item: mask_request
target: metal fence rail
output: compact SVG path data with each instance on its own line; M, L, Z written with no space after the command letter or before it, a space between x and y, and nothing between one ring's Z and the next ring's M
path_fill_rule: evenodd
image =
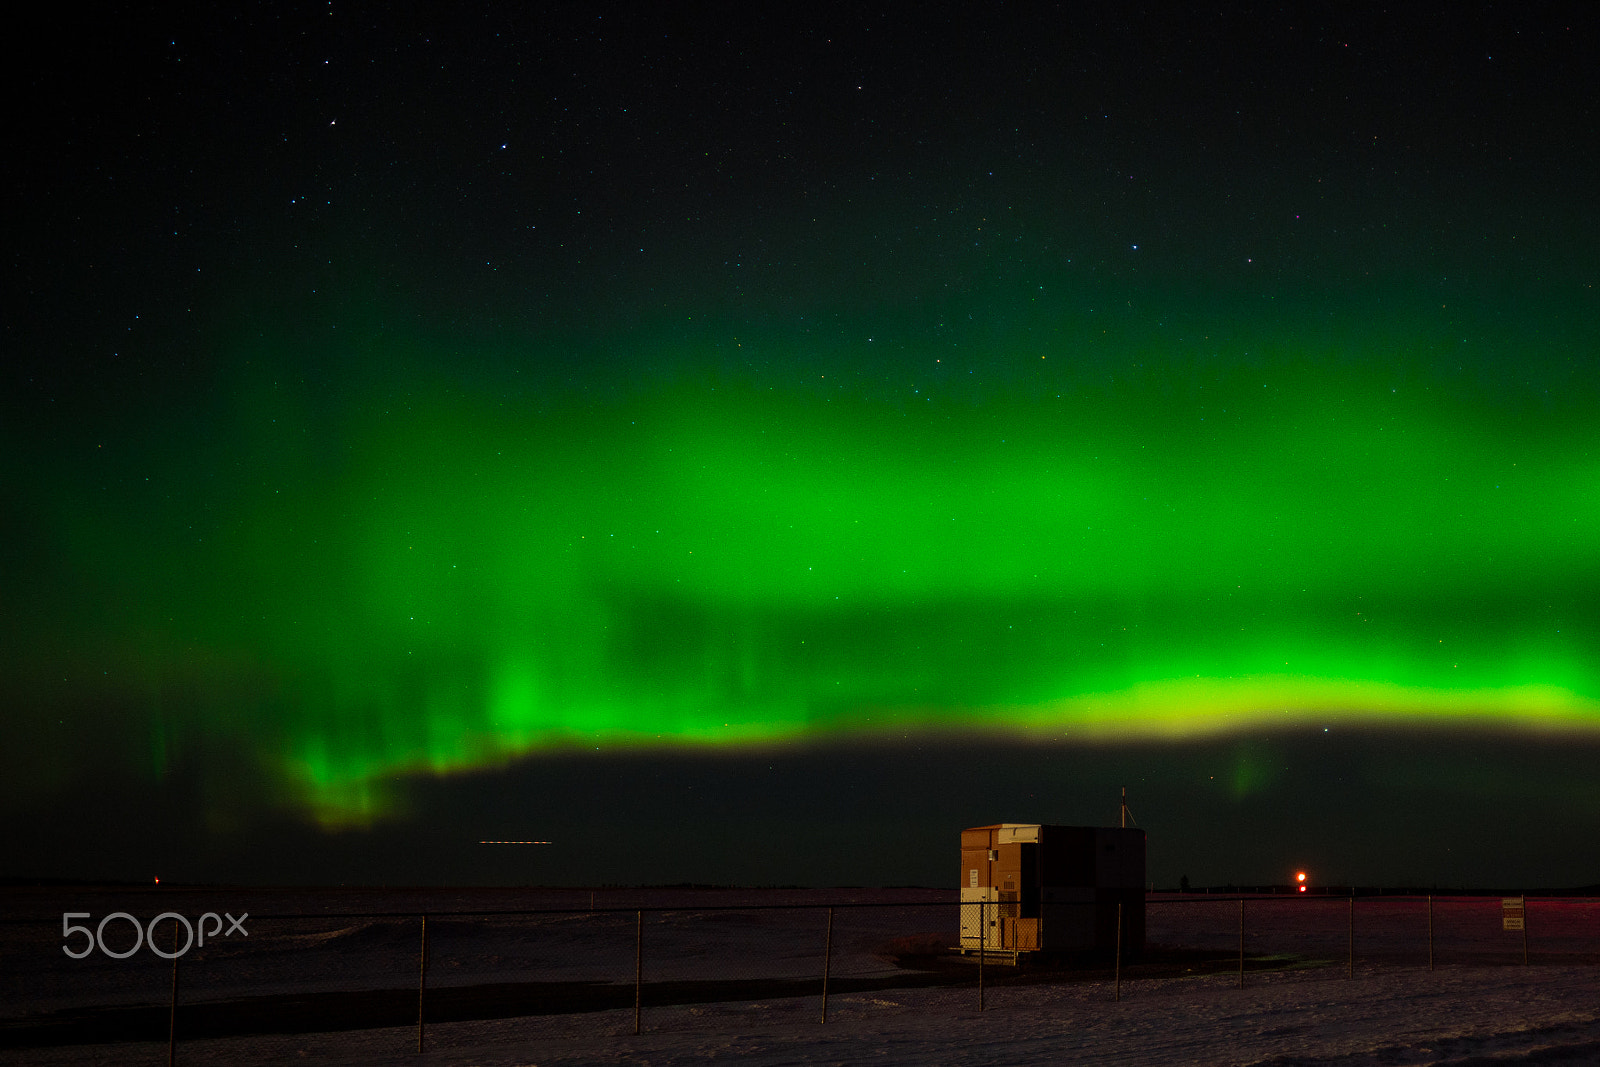
M1529 897L1520 930L1506 930L1510 907L1500 898L1443 896L1150 895L1146 900L1146 945L1122 944L1120 912L1115 951L1000 966L986 944L962 961L949 950L959 943L960 903L926 892L921 899L828 899L824 893L781 903L707 903L692 896L559 907L475 910L267 912L215 921L181 908L64 913L66 919L0 919L0 1060L50 1048L105 1046L107 1063L175 1063L207 1043L243 1042L256 1055L311 1059L334 1036L356 1034L375 1059L439 1048L462 1026L501 1025L543 1037L704 1029L730 1014L826 1025L830 1019L886 1009L941 1011L1004 1008L1008 988L1044 983L1102 983L1108 1000L1137 994L1141 979L1207 976L1242 987L1266 973L1343 980L1374 969L1578 963L1600 965L1600 900L1572 897Z

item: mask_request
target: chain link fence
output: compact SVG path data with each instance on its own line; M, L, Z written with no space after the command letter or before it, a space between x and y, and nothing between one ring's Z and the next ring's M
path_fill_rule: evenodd
M289 898L228 900L169 895L81 900L53 915L0 919L0 1063L106 1063L385 1062L420 1051L540 1039L582 1042L597 1035L711 1030L775 1024L816 1025L871 1016L1001 1009L1032 985L1076 983L1110 1000L1136 996L1141 979L1185 977L1244 985L1270 973L1274 980L1329 980L1381 968L1600 963L1600 900L1574 897L1528 897L1523 930L1507 930L1505 900L1481 897L1150 894L1145 903L1145 944L1046 960L1001 951L956 953L963 908L945 891L674 891L523 893L524 907L472 908L483 900L435 898L431 910L339 910L354 894L317 913L281 909ZM518 902L509 890L488 903Z

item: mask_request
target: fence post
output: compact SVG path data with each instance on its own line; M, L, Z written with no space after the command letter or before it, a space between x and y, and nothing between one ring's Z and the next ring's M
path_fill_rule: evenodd
M1245 920L1245 901L1242 896L1239 901L1239 936L1238 959L1238 988L1243 988L1244 968Z
M422 916L421 943L419 958L419 979L417 1029L417 1051L420 1055L424 1050L425 1030L424 1003L428 948L427 915L425 912Z
M174 921L171 997L169 1021L169 1034L168 1067L175 1067L176 1010L178 999L179 975L178 948L178 933L179 923Z
M978 963L978 1010L982 1012L985 1008L984 970L986 951L986 932L987 928L986 909L986 901L980 899L979 904L980 938L980 951Z
M1523 903L1523 927L1522 931L1523 937L1524 961L1524 966L1529 965L1529 950L1528 935L1530 902L1525 890L1522 895Z
M636 944L635 967L635 1005L634 1034L639 1035L641 1030L642 988L642 908L636 912Z
M1434 935L1433 900L1431 892L1427 897L1428 913L1428 959L1430 972L1434 970Z
M1348 947L1347 978L1353 979L1354 941L1353 911L1355 899L1355 892L1353 888L1348 903Z
M822 987L821 1023L825 1024L827 1020L828 987L831 964L831 944L834 914L834 907L829 905L827 919L827 931L825 941L824 969Z
M1115 947L1114 978L1114 1000L1120 1003L1120 966L1122 954L1123 914L1123 902L1119 901L1117 907L1117 925Z

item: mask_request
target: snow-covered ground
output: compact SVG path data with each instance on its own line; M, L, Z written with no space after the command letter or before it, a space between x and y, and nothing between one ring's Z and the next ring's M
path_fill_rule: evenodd
M767 1067L790 1064L985 1065L1085 1063L1157 1066L1197 1064L1345 1065L1600 1063L1600 973L1591 965L1449 968L1435 971L1359 968L1351 981L1340 970L1280 972L1251 979L1241 991L1229 977L1180 978L1125 983L1121 1002L1112 1002L1110 983L1021 987L990 992L988 1009L980 1014L970 990L923 990L834 998L827 1025L818 1023L816 998L651 1010L642 1035L634 1036L630 1012L431 1026L428 1052L417 1055L413 1027L289 1037L219 1039L182 1044L178 1062L197 1066L299 1062L346 1065L410 1064L494 1067L608 1064L659 1067L722 1062ZM5 1055L0 1063L155 1065L165 1061L165 1045L124 1045L23 1050Z
M845 1064L1317 1064L1340 1065L1600 1063L1600 902L1535 900L1530 911L1530 966L1522 965L1522 935L1501 930L1499 900L1446 898L1434 908L1436 970L1427 969L1427 904L1417 899L1369 899L1355 905L1355 977L1347 978L1351 912L1346 901L1269 899L1246 903L1246 955L1268 967L1266 956L1292 957L1293 967L1248 970L1241 990L1235 973L1164 967L1159 976L1125 977L1118 1002L1109 979L991 982L980 1013L974 985L833 993L824 1025L817 996L650 1007L647 998L642 1033L634 1036L632 1009L428 1025L426 1053L417 1054L415 1027L181 1041L178 1062L199 1065L275 1063L504 1065ZM509 980L594 978L625 984L632 981L632 916L614 913L461 921L430 947L430 986ZM704 911L709 904L750 901L751 897L698 895L626 902L685 907L646 917L646 978L799 977L817 973L822 932L815 907L761 913ZM323 940L264 922L229 969L248 973L192 995L240 996L293 989L397 985L401 973L415 980L414 925L407 920L336 920ZM115 970L71 971L33 954L43 946L60 956L59 932L52 943L27 946L12 936L0 970L6 984L4 1015L14 1020L68 1001L161 1003L161 985L115 989ZM834 975L893 976L895 967L872 951L888 938L941 930L943 908L870 908L836 911ZM1237 952L1238 902L1152 900L1150 942L1161 945ZM0 1064L164 1064L165 1042L14 1049L0 1053ZM64 988L18 977L33 962L38 976L73 976ZM837 893L789 897L792 904L844 898ZM875 891L855 896L904 900L906 891ZM197 974L229 957L187 965ZM288 973L299 959L303 982ZM155 910L134 901L134 914Z

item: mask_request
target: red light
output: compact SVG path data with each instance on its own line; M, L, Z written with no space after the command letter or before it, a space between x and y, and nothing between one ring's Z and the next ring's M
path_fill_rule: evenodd
M1303 883L1306 881L1306 874L1303 872L1297 872L1296 877L1298 882Z
M1298 887L1300 892L1305 892L1306 890L1306 886L1302 885Z

